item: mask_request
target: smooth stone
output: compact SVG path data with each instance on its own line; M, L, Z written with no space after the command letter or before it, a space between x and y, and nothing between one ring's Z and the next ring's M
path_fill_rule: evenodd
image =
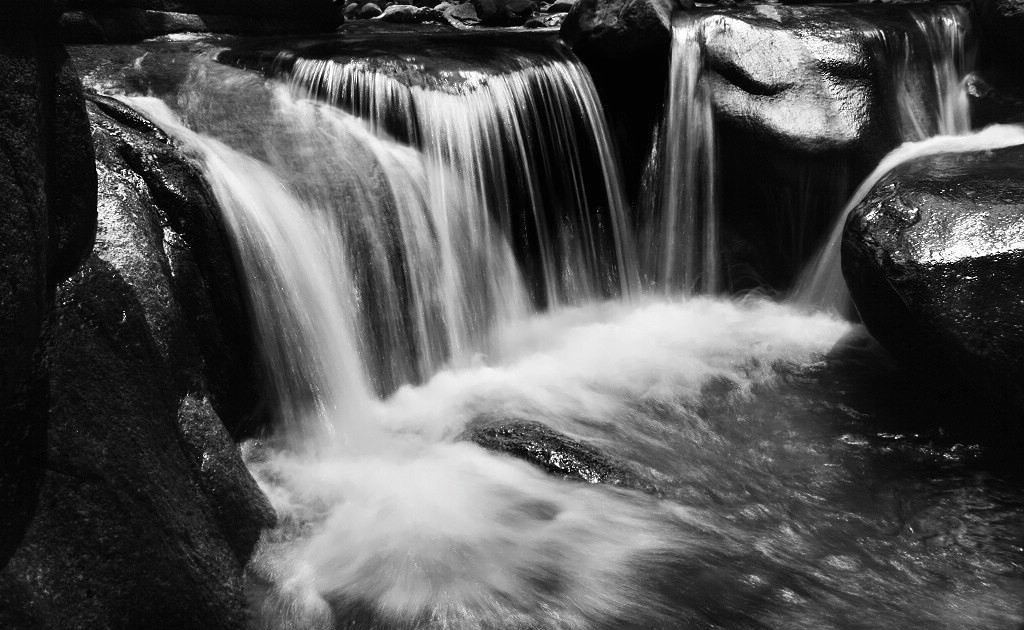
M1024 433L1019 414L1024 410L1024 277L1024 146L990 151L929 156L904 163L880 181L864 201L852 211L845 227L842 246L843 273L863 323L885 348L917 374L941 387L955 387L978 402L977 426L986 430L988 440L1016 430L1016 440ZM990 427L1004 410L1010 410L1015 426Z

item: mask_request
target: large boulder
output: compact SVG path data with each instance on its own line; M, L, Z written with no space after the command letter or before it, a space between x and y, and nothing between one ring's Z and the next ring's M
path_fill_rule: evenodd
M43 353L50 394L44 447L46 463L33 512L0 576L0 628L246 628L243 568L262 529L274 523L272 511L240 459L239 450L224 424L242 423L258 402L248 359L230 327L246 328L240 295L233 279L233 264L213 214L215 206L197 169L157 130L122 106L102 99L89 105L100 186L98 234L92 254L57 291L55 311L46 329Z
M209 32L254 35L298 34L316 32L328 32L343 22L343 7L329 0L296 0L288 2L280 0L79 0L71 0L61 22L61 32L66 41L80 43L135 41L167 34L191 32Z
M986 65L998 66L1015 73L1024 72L1024 49L1019 45L1024 37L1024 0L975 0L974 4L984 61Z
M537 4L532 0L471 0L482 24L492 26L500 26L521 25L537 11Z
M38 357L40 332L50 309L56 284L73 272L91 249L96 221L96 178L81 86L56 35L56 3L37 0L7 0L0 5L0 94L0 358L0 515L0 567L8 560L33 512L45 462L47 387Z
M987 421L1005 412L1017 417L1016 439L1024 433L1017 414L1024 412L1024 145L990 151L938 154L905 162L880 181L848 218L842 244L842 269L857 309L870 332L897 357L926 379L945 387L952 385L978 403L978 423L990 431Z
M678 67L672 70L678 83L668 98L680 105L687 103L686 87L707 95L707 112L700 110L700 99L693 99L690 112L694 120L712 119L716 161L721 251L726 289L743 290L766 287L787 290L821 242L853 188L887 152L904 141L965 130L969 123L966 108L947 107L946 93L959 89L959 81L944 81L946 68L931 65L940 55L934 41L956 41L953 32L968 24L967 8L951 6L827 6L745 5L696 10L676 17ZM693 142L691 134L665 139L671 143ZM655 203L652 225L658 225L660 208ZM661 189L683 183L660 181Z

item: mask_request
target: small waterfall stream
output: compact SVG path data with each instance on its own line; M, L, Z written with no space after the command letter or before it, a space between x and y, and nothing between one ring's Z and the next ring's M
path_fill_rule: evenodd
M719 90L741 90L722 78L706 59L708 42L738 25L729 14L689 12L677 15L673 23L673 52L667 105L651 163L651 176L661 183L645 199L647 226L644 236L657 254L647 260L643 272L649 283L669 291L685 290L711 294L724 289L720 237L719 180L712 73ZM909 29L888 31L866 23L863 27L873 45L876 81L890 94L896 135L904 142L923 140L936 135L959 135L971 130L964 80L971 68L969 13L964 6L942 5L921 10L908 9ZM801 304L825 306L843 286L838 264L838 249L826 245L797 282L794 299ZM764 93L749 94L751 110L757 102L787 88L787 77L773 77L780 86L759 86ZM787 220L802 226L807 208L786 207ZM877 117L890 103L875 103L874 108ZM790 115L800 117L800 103L796 103ZM821 92L828 95L830 88L825 80ZM829 102L818 103L817 108L828 110ZM817 44L827 45L828 36ZM829 124L841 128L839 120Z
M678 295L694 285L711 292L720 284L715 271L684 271L668 247L655 251L657 297L641 292L640 258L624 220L625 206L605 123L588 74L567 52L528 43L477 59L426 39L403 53L308 49L272 57L271 78L200 58L176 98L124 97L194 155L207 175L239 252L282 426L281 434L244 445L248 466L278 512L279 526L265 534L248 569L254 628L488 630L893 627L966 628L1011 627L1020 617L1019 493L969 472L974 451L914 435L877 432L868 419L902 414L874 401L874 380L891 374L857 327L829 314L760 299ZM642 483L635 488L565 481L521 460L485 450L465 438L481 425L517 421L537 422L594 447ZM714 257L713 219L676 216L661 228L669 236L703 231L705 257L681 256L701 266ZM675 133L696 133L702 147L689 166L711 159L710 107L680 115ZM713 205L714 187L696 184L672 194L673 204ZM694 74L686 93L707 100Z

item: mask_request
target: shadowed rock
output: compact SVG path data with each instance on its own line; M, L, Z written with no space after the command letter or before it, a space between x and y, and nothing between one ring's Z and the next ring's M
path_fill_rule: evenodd
M92 247L96 216L96 180L89 131L80 85L66 54L56 38L57 3L35 0L6 0L0 4L0 132L0 516L0 566L4 565L16 546L35 507L45 462L47 386L39 359L40 333L51 308L56 285L73 273ZM0 612L0 627L6 626Z
M61 32L65 41L80 43L136 41L167 34L193 32L208 32L257 35L295 34L330 31L343 21L343 9L328 0L255 0L69 0L67 13L61 18Z
M229 315L240 306L231 277L232 265L210 214L215 209L196 168L146 121L114 101L101 99L89 105L100 189L97 240L91 256L57 291L55 310L45 332L44 359L49 388L44 472L35 510L0 578L0 626L7 628L245 628L246 622L242 569L262 529L273 524L273 511L247 471L222 420L236 425L256 405L248 359L232 350L230 326L244 325L245 318Z
M843 238L843 272L858 310L869 330L887 349L926 378L951 384L980 403L979 426L997 422L1000 410L1024 411L1024 168L1024 147L1014 147L987 152L944 154L920 158L904 164L880 181L871 194L850 215ZM1008 427L1020 437L1022 427Z

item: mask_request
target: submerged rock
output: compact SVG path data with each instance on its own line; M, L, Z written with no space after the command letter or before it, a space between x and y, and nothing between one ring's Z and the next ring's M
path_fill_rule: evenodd
M539 466L550 473L572 480L621 486L652 493L657 491L623 465L607 457L591 446L576 441L540 423L528 421L485 421L472 422L459 439L473 442L489 450L507 454Z
M90 257L57 291L55 311L45 333L44 358L50 393L46 433L46 467L34 512L0 578L0 626L7 628L100 628L119 627L246 628L242 570L262 529L274 523L273 511L245 468L223 421L237 427L259 399L252 389L251 358L234 346L246 326L229 254L219 234L212 201L196 168L145 120L117 102L101 99L89 105L100 186L97 242Z
M979 402L979 423L983 423L993 408L1024 411L1024 146L984 152L933 155L906 162L884 178L848 218L843 239L843 272L858 310L867 328L887 349L918 372L944 386L950 383Z

